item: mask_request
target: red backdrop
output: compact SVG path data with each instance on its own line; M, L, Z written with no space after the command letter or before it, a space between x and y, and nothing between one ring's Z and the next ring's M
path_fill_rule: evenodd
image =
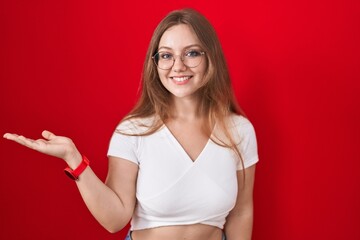
M257 131L260 159L256 177L254 239L294 240L299 239L360 239L360 183L359 179L360 159L359 153L360 141L359 85L360 77L360 2L355 0L315 1L225 1L210 3L206 1L150 1L146 2L128 1L34 1L2 0L0 8L0 104L1 110L0 133L17 132L36 139L44 128L73 138L79 149L89 157L92 167L101 179L105 180L107 169L106 153L110 136L117 123L131 108L136 100L144 57L152 32L159 21L171 10L189 6L197 9L206 15L218 32L228 61L237 97ZM39 154L2 139L0 143L0 188L0 239L122 239L126 231L111 235L95 221L84 205L75 185L62 173L65 163L57 159Z

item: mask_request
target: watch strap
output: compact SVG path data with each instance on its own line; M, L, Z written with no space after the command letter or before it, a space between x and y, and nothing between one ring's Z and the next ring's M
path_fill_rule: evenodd
M85 157L87 156L82 155L82 161L79 166L75 169L71 169L69 166L64 169L65 174L73 180L78 180L81 173L85 170L88 165L89 167L89 160Z

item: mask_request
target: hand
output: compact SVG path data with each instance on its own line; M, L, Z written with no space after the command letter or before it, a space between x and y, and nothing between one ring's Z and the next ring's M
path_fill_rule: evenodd
M20 135L7 133L2 137L16 142L20 144L29 148L48 155L64 159L70 167L75 167L80 163L82 158L75 145L71 139L66 137L58 136L46 130L42 132L42 136L46 139L40 139L34 140Z

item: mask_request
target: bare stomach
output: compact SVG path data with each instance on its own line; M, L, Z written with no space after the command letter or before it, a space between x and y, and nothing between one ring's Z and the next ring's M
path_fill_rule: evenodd
M169 226L160 227L148 229L140 230L136 230L132 232L132 239L135 240L222 240L222 230L214 226L207 225L201 224L195 224L193 225Z

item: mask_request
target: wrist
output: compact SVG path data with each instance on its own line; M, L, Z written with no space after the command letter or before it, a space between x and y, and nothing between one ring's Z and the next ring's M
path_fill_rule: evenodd
M79 165L74 168L73 168L70 166L66 167L64 170L65 174L70 178L73 180L78 180L80 175L82 174L89 165L89 160L85 157L87 156L82 155L82 159Z
M72 152L74 153L69 153L68 155L64 160L71 169L76 169L81 163L83 159L83 156L77 151Z

